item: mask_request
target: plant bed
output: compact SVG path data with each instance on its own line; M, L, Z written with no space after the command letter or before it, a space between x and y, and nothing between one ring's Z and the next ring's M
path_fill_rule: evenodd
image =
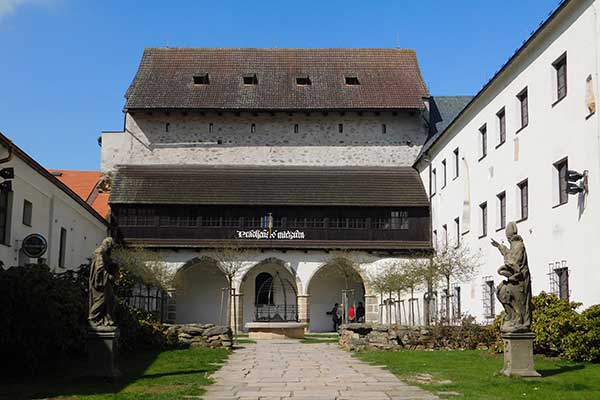
M366 362L384 366L408 383L417 385L436 394L441 398L448 399L496 400L515 399L565 400L600 399L600 364L570 362L536 356L535 361L536 370L541 373L542 378L531 379L509 378L499 375L503 362L501 355L492 354L487 351L468 350L464 351L366 351L354 354Z

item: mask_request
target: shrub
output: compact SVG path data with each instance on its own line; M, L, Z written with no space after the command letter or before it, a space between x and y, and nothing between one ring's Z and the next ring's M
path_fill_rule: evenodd
M536 353L554 356L561 354L563 346L562 342L565 337L570 334L578 331L581 321L581 315L575 310L582 304L560 299L555 295L542 292L532 299L534 305L532 330L535 335L534 344L534 350Z
M562 341L562 356L567 359L572 360L579 361L600 362L600 305L594 305L584 311L581 315L581 320L577 331L569 333Z
M488 347L492 345L495 339L494 333L486 327L477 323L474 317L470 316L464 316L461 320L460 325L450 326L445 324L431 325L431 334L432 344L434 348L465 349L475 349L481 347Z
M59 275L53 274L46 265L32 265L25 267L13 267L3 271L0 267L0 332L0 360L9 361L10 365L2 365L1 368L14 373L27 372L34 374L45 361L58 359L63 355L83 354L85 344L85 327L87 308L87 298L85 293L76 281L76 274L70 273Z
M164 327L156 318L153 314L144 310L126 305L119 302L116 309L116 316L120 331L120 349L126 352L131 351L145 349L162 349L172 347L173 343L167 339Z

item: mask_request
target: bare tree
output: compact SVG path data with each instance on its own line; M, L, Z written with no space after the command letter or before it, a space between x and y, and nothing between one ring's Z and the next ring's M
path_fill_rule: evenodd
M235 295L234 282L238 275L245 266L251 256L251 252L237 244L233 243L222 246L211 251L209 255L216 262L217 266L225 275L227 283L227 293L226 316L227 326L231 326L232 318L234 323L234 331L237 331L237 311L235 301ZM233 304L233 311L231 305L231 304Z
M120 269L127 271L141 280L146 286L153 286L165 290L171 287L175 280L175 273L166 267L164 261L159 253L142 247L118 247L112 250L112 258L118 264Z
M350 251L342 250L330 253L330 255L326 264L342 275L344 279L344 287L342 295L342 302L344 323L347 323L349 302L348 297L350 290L353 294L350 283L360 278L359 268L362 260L358 256L356 253Z
M445 246L435 251L431 259L431 265L426 270L430 275L430 279L434 282L443 282L446 292L445 317L446 322L450 322L450 316L451 306L450 302L451 294L450 290L451 282L464 282L470 280L476 273L480 265L480 259L479 254L473 254L466 245L462 244L457 246Z

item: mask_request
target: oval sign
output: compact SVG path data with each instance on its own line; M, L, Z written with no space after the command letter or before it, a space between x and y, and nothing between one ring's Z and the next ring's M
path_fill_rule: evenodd
M22 243L22 249L25 254L29 257L34 258L38 258L44 255L47 249L47 242L45 238L40 234L31 234L26 237L25 238Z

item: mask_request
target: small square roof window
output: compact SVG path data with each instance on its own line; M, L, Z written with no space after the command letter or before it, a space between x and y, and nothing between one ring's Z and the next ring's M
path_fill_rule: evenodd
M193 81L195 85L208 85L209 83L209 76L207 72L206 74L202 74L196 75L193 77Z
M258 80L256 74L251 74L253 75L247 75L243 76L243 81L244 85L256 85L258 84Z
M360 85L360 82L357 76L347 76L346 75L345 80L346 85Z
M309 76L298 76L296 79L296 84L300 86L304 86L311 85L312 82L311 81Z

